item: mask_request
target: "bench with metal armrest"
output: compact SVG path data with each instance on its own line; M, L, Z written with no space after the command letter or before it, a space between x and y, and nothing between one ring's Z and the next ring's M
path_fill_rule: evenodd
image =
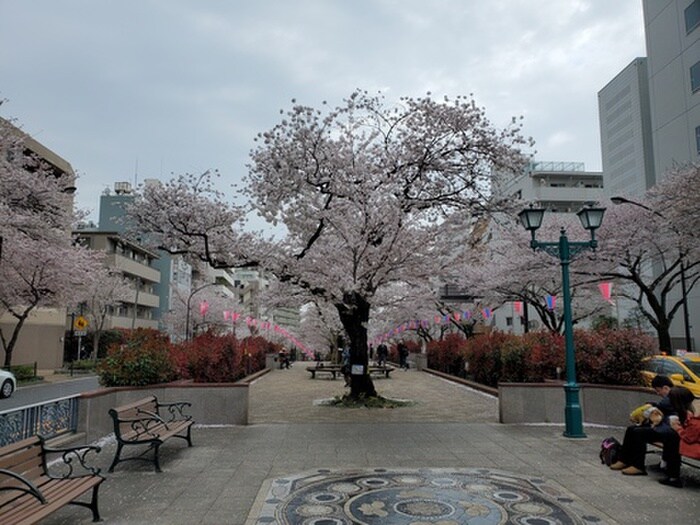
M185 415L183 409L192 405L188 402L166 403L159 403L155 396L150 396L133 403L110 409L109 413L113 420L115 436L117 441L117 448L113 462L109 468L109 472L113 472L114 468L119 462L133 460L153 461L156 472L161 472L159 457L159 448L167 439L174 437L187 440L188 446L192 447L191 434L191 427L194 422L189 415ZM123 447L129 445L149 445L141 455L122 458L121 454ZM152 458L145 457L150 450L154 450Z
M88 465L86 461L87 454L100 451L99 447L93 446L54 448L46 446L44 439L38 435L0 448L0 522L4 525L29 525L40 521L59 509L69 504L87 507L92 511L94 521L100 521L98 506L98 489L105 478L100 475L100 470ZM50 454L60 454L57 462L48 469L47 460ZM78 498L91 491L90 501L79 501Z

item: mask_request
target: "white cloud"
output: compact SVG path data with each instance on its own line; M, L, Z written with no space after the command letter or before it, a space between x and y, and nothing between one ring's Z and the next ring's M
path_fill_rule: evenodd
M473 93L496 125L505 125L513 115L525 115L525 131L536 139L539 159L586 161L588 169L600 169L596 93L644 49L641 1L571 0L434 0L385 0L213 1L166 0L103 2L36 0L6 0L0 20L0 96L10 101L1 107L3 115L17 117L26 130L71 162L81 173L77 197L82 206L96 209L100 192L115 181L133 179L137 157L140 178L218 167L229 180L241 178L255 134L272 126L293 97L306 104L335 103L358 87L395 97L433 92L436 96Z

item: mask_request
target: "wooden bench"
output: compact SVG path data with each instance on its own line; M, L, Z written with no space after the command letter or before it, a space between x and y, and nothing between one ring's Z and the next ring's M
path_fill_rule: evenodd
M341 366L337 365L324 365L326 366L310 367L305 368L311 375L311 379L315 379L317 373L326 373L331 375L332 379L336 379L337 375L341 374Z
M394 370L394 368L389 366L370 366L369 368L369 372L370 374L374 373L383 374L387 379L390 377L390 373Z
M311 373L311 378L315 379L316 374L323 373L331 374L332 379L336 379L336 376L341 374L341 366L337 365L326 365L328 366L312 367L307 367L306 370ZM393 367L385 366L369 366L367 371L371 374L383 374L387 378L391 377L389 375L394 369Z
M92 451L99 452L101 448L94 446L63 448L51 448L46 446L43 438L39 436L32 437L0 448L0 522L4 525L27 525L36 523L68 504L84 506L91 509L95 523L100 520L98 508L98 488L105 478L99 474L99 469L88 466L86 462L86 455ZM48 454L60 454L55 463L51 463L51 473L46 463ZM89 502L76 500L88 491L93 491Z
M693 458L681 455L681 463L687 466L700 469L700 459ZM663 443L659 442L656 442L648 444L653 448L647 450L647 454L652 453L656 453L661 454L663 450Z
M175 437L187 440L188 446L192 447L191 434L191 427L194 422L191 417L183 413L183 408L191 406L189 402L166 403L158 403L156 396L150 396L129 404L110 409L109 413L113 420L115 436L117 441L117 448L113 462L109 468L109 472L113 472L114 468L119 462L133 460L153 461L156 472L161 472L159 460L159 448L168 438ZM122 448L127 445L148 445L147 449L140 455L121 458ZM145 456L153 449L153 455L152 460Z

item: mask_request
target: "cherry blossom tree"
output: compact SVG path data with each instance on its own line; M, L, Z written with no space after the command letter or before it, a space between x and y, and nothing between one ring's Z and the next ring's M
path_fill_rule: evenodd
M65 306L82 286L86 275L96 270L100 264L94 253L80 246L73 246L70 235L71 225L76 218L73 212L72 199L64 191L74 183L74 175L64 173L32 154L28 146L29 137L9 121L0 118L0 313L10 317L12 322L4 324L0 332L0 339L4 353L4 366L9 368L18 338L29 316L39 308Z
M618 288L620 294L636 303L642 313L656 331L660 350L668 352L672 350L670 328L672 321L682 308L684 299L700 281L700 245L697 232L699 212L698 203L698 181L700 177L700 166L690 165L672 170L658 185L649 190L644 197L619 206L609 206L605 219L598 233L600 250L590 273L601 280L615 279L627 285ZM685 280L685 293L681 290Z
M133 216L141 228L154 232L160 246L174 253L192 253L215 265L235 265L255 260L271 271L279 280L305 290L309 295L334 305L347 336L355 372L350 395L377 395L367 370L367 327L376 293L384 287L400 282L410 285L430 279L455 252L464 248L459 232L471 212L490 212L499 206L490 198L489 183L492 171L519 172L525 161L520 148L531 145L516 120L499 130L486 119L485 110L468 97L436 101L430 95L420 98L407 97L390 106L382 97L355 90L339 107L317 109L295 103L274 128L258 135L244 189L258 213L271 224L284 226L286 236L277 242L244 242L234 224L241 218L240 210L226 204L205 180L180 179L150 193L147 188Z
M201 280L192 281L191 288L174 288L172 295L170 309L162 318L165 325L169 327L169 331L184 340L189 335L208 330L221 331L228 330L232 322L224 317L224 311L232 312L235 308L235 298L218 283ZM237 325L243 324L239 319Z
M500 216L491 222L489 238L481 250L476 250L460 269L459 277L463 287L470 289L486 303L496 308L508 302L521 301L534 311L545 328L553 332L561 332L563 328L563 314L560 303L553 309L546 303L545 296L562 297L560 259L540 251L533 251L530 246L530 236L517 222L514 216ZM607 307L600 298L596 285L599 279L591 277L589 269L592 262L590 257L575 257L572 261L570 271L573 321L577 322L604 311ZM577 218L571 214L546 214L542 225L537 234L539 240L556 242L563 227L574 241L578 235L589 236L581 227Z
M332 352L336 350L339 337L343 334L343 329L337 316L337 313L332 306L326 303L312 300L303 306L301 312L301 319L299 333L299 337L310 347L323 356L328 352Z
M282 222L288 234L269 262L280 279L289 281L334 305L350 342L351 365L367 366L367 325L375 295L381 288L399 283L410 285L428 280L454 251L461 249L456 231L465 222L456 218L476 209L492 209L487 186L492 168L508 171L519 170L524 160L518 148L526 143L517 125L498 131L486 119L484 110L469 99L435 101L430 97L401 99L397 105L387 107L383 98L356 91L339 107L327 112L296 104L273 129L258 136L259 145L253 152L247 187L260 214L272 223ZM353 376L352 396L376 394L368 374Z
M165 183L156 182L145 185L140 195L136 196L132 205L126 207L127 216L125 220L126 234L133 237L143 237L142 242L174 255L182 255L194 265L205 264L217 269L257 265L257 258L265 253L265 244L261 242L262 235L244 230L247 208L226 202L224 194L215 188L215 182L219 177L218 172L208 171L201 174L183 174Z

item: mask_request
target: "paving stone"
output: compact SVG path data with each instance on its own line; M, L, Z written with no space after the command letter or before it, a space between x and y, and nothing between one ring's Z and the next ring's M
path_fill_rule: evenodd
M250 425L230 427L195 427L192 449L172 439L163 446L162 474L154 473L150 464L124 463L112 474L107 474L100 492L100 510L106 524L139 524L143 523L255 525L261 510L260 498L265 498L273 480L300 479L309 472L326 469L329 476L353 469L449 469L501 471L513 479L541 479L546 486L558 488L573 501L565 504L581 509L579 521L592 516L604 523L633 524L642 523L691 525L700 521L700 478L696 469L682 468L687 487L679 490L656 483L661 474L651 470L649 477L625 477L602 466L597 458L601 439L613 434L622 437L622 429L585 426L586 439L569 439L562 436L563 425L499 425L497 399L414 370L393 372L391 379L376 379L375 384L380 393L389 397L415 400L417 405L393 409L353 410L313 405L314 400L343 394L343 380L311 379L300 362L289 370L274 370L256 381L250 388ZM42 525L91 524L90 513L81 507L66 508L43 521ZM114 443L108 443L100 456L101 465L106 472L114 452ZM658 456L648 456L649 465L658 461ZM437 512L439 506L427 507L424 512Z

